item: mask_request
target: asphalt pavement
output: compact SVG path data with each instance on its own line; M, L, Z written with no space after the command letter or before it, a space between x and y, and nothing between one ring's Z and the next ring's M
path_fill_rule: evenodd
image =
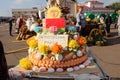
M112 23L111 28L111 36L107 38L107 44L104 46L89 46L89 47L94 54L97 58L105 72L111 77L118 78L120 78L120 38L117 37L117 29L116 29L112 26L114 26ZM26 41L17 41L16 38L17 34L15 33L15 29L13 26L13 36L10 36L9 33L9 28L8 24L0 24L0 40L3 42L4 50L6 54L7 63L9 67L14 67L12 66L18 65L20 59L27 56L28 55L27 51L28 45L27 46ZM116 79L116 80L120 80L120 79Z

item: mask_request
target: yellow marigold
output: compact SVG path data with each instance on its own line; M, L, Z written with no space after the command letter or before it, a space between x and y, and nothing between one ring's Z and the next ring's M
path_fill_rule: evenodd
M51 49L53 53L58 53L58 54L63 50L62 46L57 44L56 42L55 44L53 44Z
M87 42L86 38L81 36L81 37L78 38L78 41L79 45L85 45Z
M48 45L43 44L38 47L38 48L41 54L42 53L48 53L49 47Z
M77 41L75 40L70 40L69 45L68 44L69 48L74 48L78 47Z
M28 44L30 48L36 48L38 45L38 40L35 39L35 36L32 37L27 40L27 44Z
M32 64L29 60L28 58L22 58L19 62L20 66L23 68L28 70L32 68Z

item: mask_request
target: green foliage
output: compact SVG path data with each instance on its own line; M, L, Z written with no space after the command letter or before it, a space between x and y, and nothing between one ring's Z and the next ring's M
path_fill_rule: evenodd
M106 8L111 8L112 9L119 10L120 8L120 2L115 2L117 3L114 3L110 5L106 6Z

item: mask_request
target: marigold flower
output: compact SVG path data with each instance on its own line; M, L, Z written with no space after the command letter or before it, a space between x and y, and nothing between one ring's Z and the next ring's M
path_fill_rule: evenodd
M85 45L87 42L86 38L81 36L81 37L78 38L78 41L79 45Z
M51 49L53 53L60 53L63 49L63 47L62 46L57 44L56 42L55 44L53 44Z

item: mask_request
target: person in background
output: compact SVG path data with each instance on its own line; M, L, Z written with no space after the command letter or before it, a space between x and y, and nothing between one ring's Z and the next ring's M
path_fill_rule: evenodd
M100 24L104 26L105 27L106 27L105 22L105 20L103 16L100 16Z
M35 21L35 17L36 16L32 15L30 17L32 21L33 24Z
M21 27L25 21L26 20L24 20L22 15L21 14L19 18L18 16L15 26L19 27L18 28L17 32L18 34Z
M21 15L19 20L19 24L18 33L21 27L24 23L24 20L22 15Z
M37 20L40 19L39 16L38 12L37 14L36 12L36 18Z
M103 30L102 31L103 36L107 37L106 25L105 20L103 16L100 16L100 22L99 29Z
M120 10L118 10L119 17L118 18L117 24L118 28L118 38L120 38Z
M5 57L4 48L2 43L0 40L0 80L22 80L30 73L28 72L18 71L14 71L14 69L12 68L8 69L7 62Z
M115 19L114 28L117 29L118 27L117 25L118 17L117 15Z
M107 36L110 36L110 26L112 22L112 20L109 14L107 14L105 23L106 25Z
M79 34L79 35L84 36L85 36L85 23L86 25L85 15L83 13L83 7L81 7L78 9L78 13L76 15L76 22L77 20L76 25L78 29L77 30Z
M23 16L21 15L22 16L18 17L15 25L17 29L17 31L15 32L19 33L19 31L24 22Z
M14 36L12 34L12 30L14 18L13 16L11 19L10 17L9 24L9 35L12 36Z
M26 21L26 25L28 30L30 31L30 28L33 23L31 18L29 16L28 19Z
M4 52L4 50L2 42L0 40L0 80L9 80L9 77L7 64Z
M19 33L17 37L16 36L16 40L25 40L26 38L27 32L28 30L25 22L24 22L19 31Z

